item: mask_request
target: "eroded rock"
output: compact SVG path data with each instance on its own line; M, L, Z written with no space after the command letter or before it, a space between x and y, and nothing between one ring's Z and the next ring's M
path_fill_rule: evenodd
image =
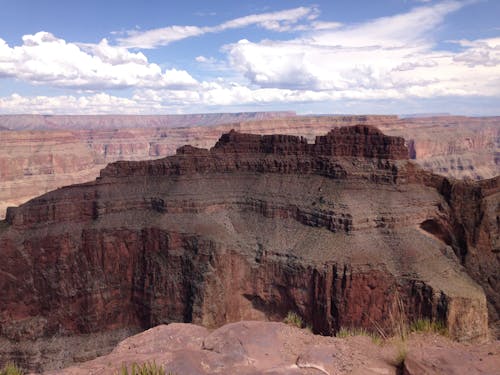
M59 189L8 211L7 218L0 226L0 288L0 326L3 339L8 341L1 355L6 359L21 351L25 365L32 368L48 368L72 363L75 355L69 347L65 359L52 364L41 352L22 352L23 345L32 340L46 340L49 352L51 337L93 334L126 328L139 330L170 322L195 322L211 328L246 319L282 320L289 311L297 311L316 333L331 335L343 327L381 328L390 333L395 312L402 305L407 319L425 318L444 322L455 340L484 341L489 333L486 295L477 283L490 283L492 291L486 290L492 313L496 312L498 268L490 264L486 275L475 268L493 252L499 234L488 201L498 203L498 179L479 183L453 181L424 171L403 156L408 153L402 138L387 137L372 127L357 126L334 130L311 145L301 137L245 135L234 132L224 135L211 151L183 146L175 156L153 161L112 163L101 172L101 177L94 182ZM427 230L430 221L443 230ZM200 364L213 354L202 352ZM245 360L243 351L231 361Z

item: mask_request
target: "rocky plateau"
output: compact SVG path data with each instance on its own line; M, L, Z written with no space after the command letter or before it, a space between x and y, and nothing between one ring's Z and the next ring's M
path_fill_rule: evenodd
M312 143L317 135L325 134L334 127L347 126L360 123L377 127L389 135L400 136L406 138L410 157L426 169L446 176L477 179L491 178L500 174L500 117L474 117L444 116L413 118L400 118L396 116L297 116L292 112L265 112L259 113L214 114L157 116L65 116L13 115L0 115L0 218L4 217L6 208L20 204L34 197L63 186L93 180L107 164L119 160L138 160L155 159L175 154L176 149L186 144L206 148L211 147L222 133L234 129L242 132L265 134L286 134L304 136Z
M410 159L409 142L400 137L385 135L373 126L363 125L335 127L312 142L300 136L244 134L233 130L221 136L212 149L182 145L173 156L149 161L120 161L109 164L94 181L61 188L7 210L6 219L0 223L0 337L0 361L11 359L34 371L54 370L104 354L126 336L155 326L177 322L192 323L211 329L243 320L280 321L292 310L301 316L314 333L331 337L343 327L379 328L391 332L395 310L402 307L409 320L424 318L445 324L452 339L470 343L487 343L500 317L500 177L479 181L459 180L428 172ZM226 351L220 348L231 336L213 342L213 354L200 352L198 336L207 341L206 328L191 328L197 347L183 355L212 356L207 366L217 366ZM248 345L240 354L228 353L228 361L248 361ZM282 324L272 328L255 327L272 335L280 335ZM291 121L303 126L303 119ZM269 126L258 122L250 126Z

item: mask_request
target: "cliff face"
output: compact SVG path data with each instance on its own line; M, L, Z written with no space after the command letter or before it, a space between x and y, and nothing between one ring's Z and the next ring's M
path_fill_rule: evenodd
M4 218L6 207L20 204L34 197L63 186L95 179L106 164L119 160L147 160L174 154L176 148L195 138L195 133L187 129L194 126L211 126L238 121L252 121L293 116L294 112L264 112L260 113L235 113L150 116L113 115L105 116L54 116L32 115L0 115L0 130L6 130L0 138L0 218Z
M34 197L63 186L95 179L106 164L119 160L141 160L154 159L174 154L177 148L188 143L200 147L210 147L215 143L221 133L229 131L232 125L220 125L220 123L248 120L252 122L242 122L243 125L233 124L238 128L250 126L248 130L253 131L253 123L258 127L258 132L264 133L277 131L292 132L299 129L294 126L290 128L283 120L293 117L288 113L260 113L168 116L0 116L0 124L5 123L15 129L33 128L38 130L23 130L3 132L0 138L0 218L5 217L5 211L8 206L18 205ZM357 118L348 117L344 119L336 119L335 124L351 125ZM302 130L309 125L320 124L317 120L312 121L300 121ZM327 121L330 125L324 126L316 134L323 134L330 130L333 122ZM278 116L282 117L275 123L274 117Z
M67 346L58 363L40 359L55 351L52 336L88 334L87 343L95 335L107 332L102 344L111 344L124 329L137 330L168 322L195 322L211 327L243 319L282 320L289 310L298 312L315 332L330 335L343 326L382 327L390 331L392 311L402 302L410 319L422 317L445 321L454 339L480 341L486 337L488 328L487 301L481 286L486 284L491 316L498 313L498 252L498 179L479 184L456 182L424 171L406 159L408 151L402 138L386 136L372 127L359 126L335 129L312 144L297 136L262 136L229 132L210 150L187 146L180 148L175 156L153 161L114 163L105 168L95 182L61 188L8 211L6 222L0 222L0 307L1 356L18 359L35 369L69 363L76 349ZM491 261L485 274L484 259Z
M233 128L242 132L264 134L287 134L303 136L310 142L334 128L360 124L376 126L387 134L403 137L407 140L410 157L426 169L448 176L459 178L469 177L474 179L495 177L500 174L500 118L472 118L451 116L403 119L393 116L296 116L292 113L257 113L168 116L0 116L0 126L9 126L17 131L3 131L0 140L0 218L4 217L6 207L20 204L34 197L63 186L95 179L106 164L119 160L139 160L154 159L175 154L176 149L186 144L206 148L210 147L218 140L219 136Z
M390 134L404 136L414 154L412 156L424 168L443 175L458 178L468 177L474 179L482 179L500 176L500 118L496 117L484 118L476 118L453 116L444 117L405 119L405 127Z

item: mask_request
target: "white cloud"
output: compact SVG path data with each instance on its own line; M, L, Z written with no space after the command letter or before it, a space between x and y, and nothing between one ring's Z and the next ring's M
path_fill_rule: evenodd
M84 89L121 88L132 87L161 87L179 88L193 86L197 84L196 80L183 70L171 69L164 71L156 64L148 62L147 58L141 53L132 53L122 47L111 46L105 38L97 45L69 43L47 32L39 32L33 35L25 35L21 46L10 47L4 40L0 39L0 76L16 78L33 84Z
M149 103L144 105L131 99L118 97L103 93L100 93L89 96L75 96L71 95L63 96L44 96L24 97L17 94L13 94L7 97L0 98L0 105L1 113L9 113L16 114L20 113L35 114L103 114L122 113L127 114L150 113L158 108Z
M102 39L100 43L96 44L89 44L81 43L77 45L83 50L94 55L95 56L100 58L102 62L111 64L112 65L117 65L131 63L142 65L147 65L148 61L145 55L141 52L137 53L132 53L127 49L123 47L115 46L110 46L107 39Z
M341 27L342 25L342 23L338 22L331 22L319 21L315 21L311 23L311 28L315 30L328 30L337 29Z
M465 3L456 1L446 1L432 6L423 6L415 8L409 12L393 16L380 18L360 24L352 26L347 26L338 31L319 33L310 36L310 43L317 45L355 47L359 47L376 46L389 48L394 47L400 47L418 44L425 44L431 41L431 34L435 32L436 27L442 23L446 15L463 7Z
M166 27L144 31L133 30L126 32L127 37L117 39L120 45L130 48L133 47L147 49L170 44L170 43L184 39L204 34L206 31L199 27L195 26L170 26Z
M251 15L234 19L226 22L211 29L214 31L223 31L228 29L243 28L254 24L269 30L278 31L289 31L295 23L296 24L300 19L306 18L309 20L315 19L319 14L317 9L313 7L299 7L297 8L274 12Z
M0 38L0 75L15 77L33 83L60 87L91 88L95 89L131 87L135 90L131 99L107 94L23 97L18 95L0 98L0 113L117 113L158 113L221 110L228 106L233 108L300 103L422 100L447 97L480 98L500 96L500 38L454 41L460 51L441 51L437 49L434 30L442 26L446 16L464 6L464 2L446 1L420 6L406 13L353 25L346 25L318 20L316 8L298 8L286 11L241 17L210 28L182 27L152 30L135 34L137 43L152 46L192 35L254 25L276 30L291 27L304 30L300 37L290 40L263 40L258 42L246 40L224 46L222 50L227 56L227 61L201 55L196 57L197 67L213 76L223 76L216 79L197 82L184 70L162 70L142 53L132 52L124 46L112 46L105 38L99 44L82 44L68 43L46 32L24 36L22 46L10 47Z
M454 58L454 62L462 62L468 65L469 67L484 66L494 67L500 65L500 36L499 38L481 39L473 41L465 40L458 41L458 44L466 48L464 52L456 55Z
M378 19L352 26L343 26L336 30L308 32L304 37L288 41L265 40L257 43L243 40L225 47L234 70L238 70L254 85L264 88L275 88L327 92L330 97L371 98L380 96L395 97L430 97L448 95L500 95L500 84L499 39L491 39L461 43L465 50L459 53L435 51L432 32L442 24L445 16L461 8L465 4L457 1L448 1L429 6L418 7L407 13Z
M211 57L208 58L202 55L195 57L195 61L201 63L207 63L214 62L215 59Z
M269 30L282 32L291 30L296 28L301 29L304 27L296 24L301 20L306 20L310 21L315 19L319 13L316 7L300 7L281 11L249 15L230 20L219 25L202 27L196 26L181 26L177 25L161 28L143 31L133 30L126 32L127 37L119 38L117 40L120 45L129 48L133 47L137 48L148 49L166 45L176 41L208 33L216 33L231 29L243 28L248 26L255 25Z

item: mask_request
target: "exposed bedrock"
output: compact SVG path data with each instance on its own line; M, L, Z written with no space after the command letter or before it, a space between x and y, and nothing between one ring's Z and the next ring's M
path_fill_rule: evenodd
M486 291L490 304L490 317L498 312L498 252L498 180L464 184L425 172L407 159L403 138L385 136L373 127L360 126L334 130L312 144L297 136L258 136L233 132L224 135L210 151L187 146L179 149L176 156L148 162L117 162L106 167L97 181L61 188L8 211L6 221L0 223L0 305L1 359L16 357L33 369L52 368L74 362L76 347L67 346L57 360L48 359L62 336L89 342L97 334L104 346L115 343L124 329L134 331L169 322L193 322L212 327L243 319L282 320L290 310L299 313L315 332L330 335L343 326L381 327L389 333L401 304L408 319L425 318L444 322L455 340L482 341L488 336L488 312L483 283L492 283Z
M292 134L306 137L311 142L316 136L325 134L333 128L361 124L376 126L388 135L404 137L407 141L410 157L426 169L446 176L477 179L491 178L500 174L500 117L471 117L449 116L414 118L399 118L395 116L354 115L348 116L299 116L286 112L260 113L162 116L4 116L0 115L0 218L4 218L6 207L21 204L34 197L63 186L93 180L106 164L119 160L142 160L159 158L174 154L177 148L186 144L204 148L211 147L222 133L226 133L231 129L246 133L265 134ZM2 125L9 127L9 131L1 130Z

